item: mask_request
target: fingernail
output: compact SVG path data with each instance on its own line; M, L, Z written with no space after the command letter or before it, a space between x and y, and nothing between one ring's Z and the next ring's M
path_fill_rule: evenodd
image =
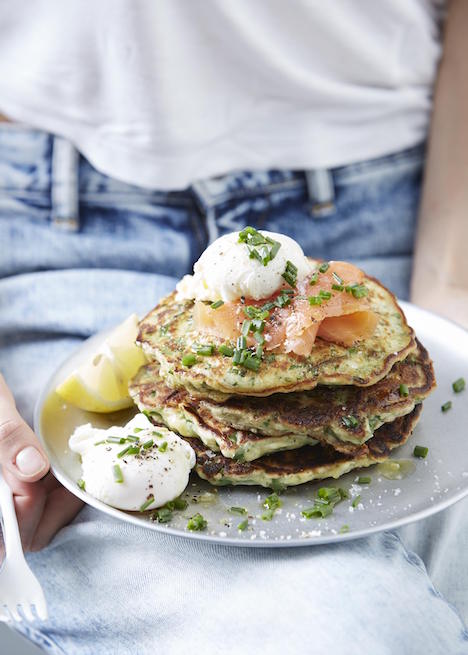
M28 446L19 452L16 458L16 466L22 474L29 476L35 475L45 469L46 463L40 452L34 446Z

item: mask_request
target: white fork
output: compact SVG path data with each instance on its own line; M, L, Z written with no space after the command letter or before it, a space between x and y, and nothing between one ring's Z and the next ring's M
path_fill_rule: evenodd
M34 606L39 619L46 620L48 615L45 597L39 582L29 567L24 557L14 505L12 491L4 479L0 470L0 508L2 512L2 521L3 537L5 545L5 558L0 573L0 620L7 621L13 620L18 622L23 620L34 621L36 617L33 611Z

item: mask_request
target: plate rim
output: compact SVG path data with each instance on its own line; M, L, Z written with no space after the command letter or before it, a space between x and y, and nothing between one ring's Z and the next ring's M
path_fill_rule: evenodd
M56 366L45 382L35 403L33 417L33 429L45 450L50 462L50 469L55 477L63 486L86 504L112 517L149 530L176 537L240 548L272 548L318 546L327 544L344 542L363 538L377 533L395 529L420 521L436 514L459 502L468 495L468 484L458 492L427 507L403 517L380 524L345 533L332 533L311 537L292 538L288 540L273 539L245 540L196 532L186 532L137 516L133 513L118 509L104 503L79 488L60 467L55 464L56 457L50 449L42 433L41 423L43 407L50 392L51 383L58 371L62 368L94 339L103 339L113 328L109 328L98 332L85 339ZM468 329L452 320L406 301L397 300L403 312L415 310L457 328L467 335ZM257 490L257 485L251 488Z

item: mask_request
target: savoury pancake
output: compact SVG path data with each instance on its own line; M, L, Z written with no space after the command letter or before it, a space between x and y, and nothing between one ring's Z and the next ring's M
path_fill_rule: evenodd
M405 443L412 433L421 413L422 406L418 404L411 413L381 427L369 441L361 447L359 453L353 456L339 453L331 448L320 445L311 446L276 454L268 455L252 462L241 462L227 458L208 449L198 439L191 439L190 443L196 452L197 460L195 468L198 475L212 484L220 486L231 485L258 485L275 489L280 489L289 486L294 486L315 480L320 480L331 477L335 479L356 468L367 467L386 460L393 449Z
M233 396L222 403L192 396L184 389L169 389L160 376L158 364L149 364L141 369L130 385L130 392L140 410L148 413L152 419L167 426L186 437L198 437L205 445L229 458L251 461L269 453L297 448L319 442L345 453L356 453L381 425L411 412L432 390L435 385L432 363L425 348L418 342L417 350L403 361L396 363L388 375L373 386L362 388L350 386L330 387L320 386L310 391L259 397Z
M143 348L150 360L157 360L161 367L161 375L170 387L185 387L193 394L198 394L218 400L224 399L231 395L267 396L272 394L312 389L319 385L352 385L365 387L374 384L384 377L396 362L404 360L416 347L413 330L409 327L395 297L374 279L366 277L365 282L368 292L369 307L376 313L378 320L374 334L349 348L317 338L310 356L304 356L274 351L264 354L259 369L255 371L233 365L232 357L220 354L218 347L226 344L217 337L202 337L194 328L193 311L194 301L177 301L175 292L166 297L141 321L137 341ZM214 346L212 356L197 356L194 365L188 366L183 364L183 359L193 355L193 346L208 344Z

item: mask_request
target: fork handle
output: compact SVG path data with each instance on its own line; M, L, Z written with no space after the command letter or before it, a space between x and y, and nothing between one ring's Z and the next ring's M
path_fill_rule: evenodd
M24 556L19 529L18 522L15 510L12 491L3 476L0 467L0 507L2 514L2 521L3 537L5 545L6 556L12 559L19 560L24 560Z

